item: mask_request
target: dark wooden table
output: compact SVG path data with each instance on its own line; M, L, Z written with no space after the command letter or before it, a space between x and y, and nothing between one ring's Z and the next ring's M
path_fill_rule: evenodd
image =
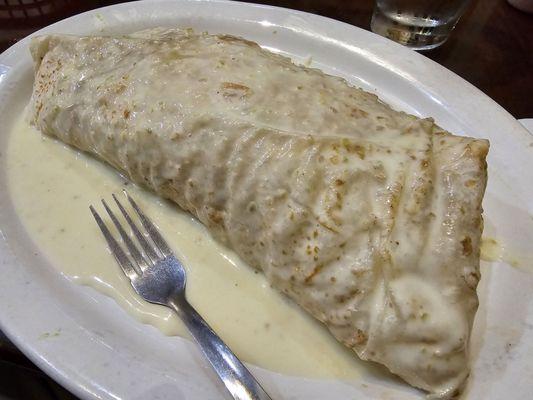
M527 14L513 8L504 0L474 0L449 40L441 47L424 54L430 58L456 73L480 89L510 112L516 119L533 118L533 14ZM32 400L63 399L75 399L49 379L7 341L3 340L0 332L0 398ZM64 0L39 0L41 8L34 17L25 15L22 9L17 15L7 5L22 4L20 0L0 0L0 52L18 40L41 27L63 18L89 9L121 2L113 0L82 1ZM369 29L374 0L263 0L251 2L268 4L297 9L330 17L365 29Z

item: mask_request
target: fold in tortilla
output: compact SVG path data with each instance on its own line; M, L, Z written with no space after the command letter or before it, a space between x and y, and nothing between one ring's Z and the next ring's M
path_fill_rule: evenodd
M32 122L44 133L101 158L131 178L192 213L218 238L250 265L263 271L272 284L327 326L333 335L361 358L379 362L411 384L444 398L458 391L468 375L468 342L478 302L476 288L479 278L479 249L482 226L481 203L486 183L486 160L488 141L450 135L428 120L392 110L374 95L348 85L345 80L294 64L288 59L261 49L256 43L228 35L196 34L190 30L156 29L127 36L105 37L41 36L32 40L31 49L36 66L35 83L30 108Z

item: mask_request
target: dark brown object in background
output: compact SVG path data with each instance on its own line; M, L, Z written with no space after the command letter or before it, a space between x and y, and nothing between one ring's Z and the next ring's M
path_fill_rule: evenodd
M448 41L438 49L423 54L456 73L480 89L510 112L515 118L533 118L533 15L521 12L512 7L504 0L474 0ZM91 9L122 2L121 0L0 0L0 51L4 50L20 39L40 28L67 17ZM47 377L2 336L0 331L0 398L31 400L71 400L75 398ZM296 9L329 17L369 30L374 0L247 0L256 3L261 3Z
M90 9L104 5L104 1L49 0L0 0L0 50L2 51L20 39L40 28L67 17Z
M40 370L28 359L0 332L0 399L5 400L76 400L77 398L61 387Z
M533 15L518 10L504 0L478 0L475 5L459 24L447 44L425 55L443 65L474 85L498 103L516 118L533 118Z

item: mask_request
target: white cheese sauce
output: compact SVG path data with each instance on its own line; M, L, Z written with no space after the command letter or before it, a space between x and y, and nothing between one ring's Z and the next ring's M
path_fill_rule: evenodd
M521 271L533 273L533 254L525 251L514 248L507 243L504 243L492 237L482 237L480 249L480 257L482 261L493 262L500 261L506 263L512 267L520 269Z
M43 136L21 119L15 126L10 138L7 154L7 169L10 193L21 221L33 239L59 271L75 282L90 286L114 299L132 316L140 321L158 327L164 334L187 336L183 325L169 309L145 302L136 295L108 250L88 207L91 203L105 216L99 199L106 198L110 204L112 192L119 195L125 186L156 224L187 269L187 295L189 300L236 353L243 359L270 370L299 376L353 380L373 366L358 359L355 353L339 344L323 325L313 319L269 285L264 276L246 265L231 251L214 241L201 224L177 207L130 183L111 167L54 140Z

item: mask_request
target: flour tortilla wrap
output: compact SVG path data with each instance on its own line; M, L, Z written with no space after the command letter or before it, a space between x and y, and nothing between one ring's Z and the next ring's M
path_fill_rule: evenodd
M374 95L348 85L344 80L294 64L288 59L261 49L257 44L234 36L197 34L189 30L157 29L126 36L103 37L43 36L34 38L31 45L36 71L29 116L39 131L96 156L126 174L130 179L171 200L198 218L218 240L226 244L252 267L262 270L271 283L328 327L332 334L361 358L380 363L412 385L442 397L450 397L462 386L468 374L468 342L478 302L476 288L479 278L479 249L482 226L481 203L486 183L486 160L488 141L450 135L428 119L422 119L391 109Z

